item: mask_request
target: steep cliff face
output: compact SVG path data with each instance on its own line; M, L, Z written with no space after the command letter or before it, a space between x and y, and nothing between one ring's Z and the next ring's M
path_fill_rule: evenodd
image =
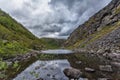
M103 49L113 49L111 50L116 49L114 50L120 49L120 43L119 45L120 41L120 0L112 0L112 2L107 6L103 9L90 18L88 21L81 25L72 33L68 39L65 44L69 47L72 48L82 48L91 49L96 51L102 48Z

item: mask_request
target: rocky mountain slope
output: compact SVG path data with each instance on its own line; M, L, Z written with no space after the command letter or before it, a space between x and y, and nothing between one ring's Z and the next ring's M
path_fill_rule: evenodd
M77 49L83 48L88 50L99 51L97 52L104 51L120 51L120 0L111 0L113 1L109 4L103 9L90 18L88 21L81 25L72 33L68 39L65 44L68 47L73 49L74 48L79 48Z

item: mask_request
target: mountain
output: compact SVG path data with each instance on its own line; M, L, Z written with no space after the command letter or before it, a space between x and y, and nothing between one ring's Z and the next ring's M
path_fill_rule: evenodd
M26 28L16 21L6 13L1 10L0 11L0 56L9 56L18 54L23 53L27 53L25 52L29 50L27 49L37 49L39 50L45 48L47 47L43 44L45 43L43 40L39 39L26 29Z
M44 45L46 45L48 49L54 49L65 48L63 47L65 40L66 39L61 39L53 38L41 38L41 39L44 43Z
M90 19L83 24L78 27L75 31L73 31L65 43L65 45L69 48L74 49L78 48L76 49L85 49L89 51L91 50L92 51L97 51L95 52L102 51L107 51L105 50L114 51L120 51L120 0L112 0L111 3L110 3L104 8L94 15L95 16L90 17Z

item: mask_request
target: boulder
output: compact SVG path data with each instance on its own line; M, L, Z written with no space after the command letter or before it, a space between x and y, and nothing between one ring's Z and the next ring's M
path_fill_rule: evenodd
M73 68L65 68L67 69L63 69L65 70L63 71L65 75L66 76L71 80L72 79L76 79L77 80L81 77L82 73L80 70Z
M113 72L111 65L100 65L99 68L101 71L109 72Z

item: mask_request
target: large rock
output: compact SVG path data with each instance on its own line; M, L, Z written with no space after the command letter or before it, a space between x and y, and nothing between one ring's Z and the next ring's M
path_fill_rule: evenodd
M111 65L100 65L99 68L101 71L112 72L113 72Z
M67 69L63 69L65 70L63 71L66 76L70 79L77 79L77 80L81 77L82 73L80 70L73 68L65 68Z

